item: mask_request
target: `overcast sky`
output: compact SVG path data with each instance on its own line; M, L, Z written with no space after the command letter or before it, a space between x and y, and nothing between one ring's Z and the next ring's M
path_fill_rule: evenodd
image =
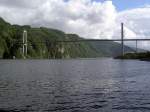
M101 0L0 0L0 16L4 18L4 19L12 24L27 25L31 25L35 27L44 26L46 27L59 29L65 32L70 33L75 33L85 38L120 38L120 23L124 21L125 27L125 34L126 38L140 38L139 36L143 35L141 36L149 35L150 33L150 0L115 0L111 1Z

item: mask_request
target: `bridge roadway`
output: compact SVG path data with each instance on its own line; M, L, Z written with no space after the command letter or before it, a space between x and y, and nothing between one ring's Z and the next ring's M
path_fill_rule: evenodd
M150 39L122 39L124 40L120 39L79 39L77 40L57 40L45 41L41 41L33 42L33 43L37 43L41 44L39 43L58 43L63 42L67 43L76 42L95 42L108 41L117 41L115 42L120 41L150 41ZM18 41L14 40L13 43L23 44L23 42L22 41ZM27 43L32 43L31 41Z

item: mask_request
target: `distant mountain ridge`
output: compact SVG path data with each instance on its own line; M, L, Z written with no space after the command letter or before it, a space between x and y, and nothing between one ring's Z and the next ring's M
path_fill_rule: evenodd
M31 26L27 25L22 26L16 25L12 25L6 22L1 18L0 19L0 58L4 58L9 59L13 58L13 56L20 59L23 58L22 51L22 45L20 44L14 44L11 42L15 39L16 40L22 40L22 34L24 30L27 30L28 34L28 41L33 44L28 46L28 53L27 57L30 58L56 58L89 58L102 57L106 56L111 57L116 56L121 54L121 46L119 43L113 42L92 42L64 43L54 43L50 45L47 43L39 44L35 42L39 41L43 42L47 41L62 40L69 40L84 39L75 34L67 34L61 31L54 29L47 28L43 27L37 28L32 28ZM126 51L131 52L135 51L132 48L125 46Z

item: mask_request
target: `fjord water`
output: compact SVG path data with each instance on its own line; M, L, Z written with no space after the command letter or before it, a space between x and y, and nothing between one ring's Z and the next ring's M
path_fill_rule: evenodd
M67 60L1 60L0 63L0 110L13 112L17 111L18 112L149 112L150 110L150 62L139 61L133 60L116 60L109 58L103 58L99 59L89 59Z

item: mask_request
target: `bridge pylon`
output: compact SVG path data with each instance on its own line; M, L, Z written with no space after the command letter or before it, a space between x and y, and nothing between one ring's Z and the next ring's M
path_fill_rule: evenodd
M124 23L121 23L121 45L122 49L121 47L122 52L122 56L124 56Z
M23 32L23 45L22 43L23 47L22 45L23 49L22 47L23 58L25 59L27 55L28 47L28 46L27 42L28 44L27 39L27 31L25 29Z

